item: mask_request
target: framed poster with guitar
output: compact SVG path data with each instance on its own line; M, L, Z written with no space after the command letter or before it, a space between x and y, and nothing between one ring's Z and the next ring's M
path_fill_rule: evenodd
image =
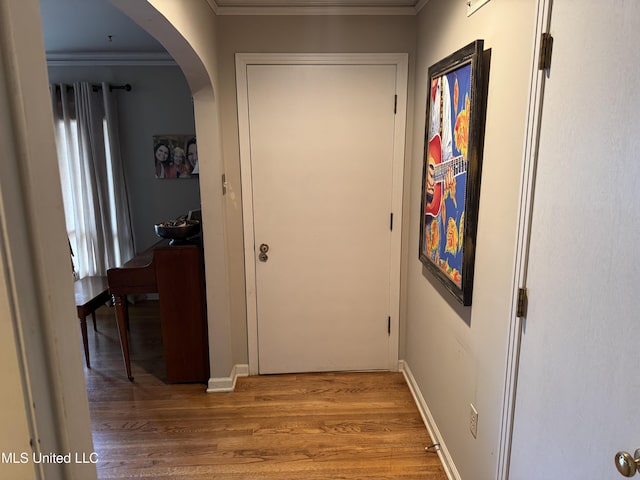
M473 286L473 275L480 186L484 124L485 86L483 66L483 40L477 40L429 67L422 185L419 257L427 269L464 305L471 305Z

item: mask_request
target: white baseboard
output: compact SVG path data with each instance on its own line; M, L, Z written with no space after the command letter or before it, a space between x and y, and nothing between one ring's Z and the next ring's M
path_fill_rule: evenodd
M451 480L461 480L460 474L457 470L448 450L441 436L434 419L418 386L409 366L406 361L400 359L399 366L400 370L403 374L422 417L424 423L434 444L438 444L437 451L448 479Z
M235 364L229 376L230 377L220 377L210 378L208 382L207 393L216 393L231 392L235 389L235 385L238 377L245 377L249 375L249 368L248 364Z

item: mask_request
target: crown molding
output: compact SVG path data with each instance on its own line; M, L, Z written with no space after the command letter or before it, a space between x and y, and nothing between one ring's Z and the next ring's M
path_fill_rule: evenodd
M173 66L177 65L174 59L167 52L147 52L143 53L129 52L121 52L117 53L107 52L83 52L81 53L71 52L46 53L47 63L48 67L73 66Z
M207 3L210 7L213 10L214 14L218 15L218 6L215 0L206 0Z
M208 4L216 15L314 15L417 15L429 0L417 0L405 1L404 4L394 5L388 0L313 0L295 2L279 0L219 0L220 4L215 0L206 0Z
M415 7L416 11L416 13L419 13L422 9L429 1L430 0L421 0L419 1L418 1Z

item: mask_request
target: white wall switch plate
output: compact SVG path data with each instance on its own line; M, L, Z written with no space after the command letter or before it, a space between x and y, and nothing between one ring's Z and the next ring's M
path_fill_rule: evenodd
M476 409L473 404L470 404L470 431L474 438L477 438L478 416L478 413Z

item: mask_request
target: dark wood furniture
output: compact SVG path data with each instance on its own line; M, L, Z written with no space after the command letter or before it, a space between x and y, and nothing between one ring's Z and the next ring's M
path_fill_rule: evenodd
M113 297L116 309L116 316L127 377L132 380L128 338L128 326L129 320L127 298L127 294L159 293L159 298L164 354L166 366L166 376L169 383L207 382L209 378L209 362L207 324L205 297L203 252L200 245L190 244L169 246L167 241L162 241L133 258L121 267L109 269L107 273L109 290Z
M95 310L109 301L110 297L107 280L107 276L88 276L74 282L75 303L80 324L86 364L87 368L90 368L90 360L87 335L86 317L91 313L95 332L97 330L96 325Z

